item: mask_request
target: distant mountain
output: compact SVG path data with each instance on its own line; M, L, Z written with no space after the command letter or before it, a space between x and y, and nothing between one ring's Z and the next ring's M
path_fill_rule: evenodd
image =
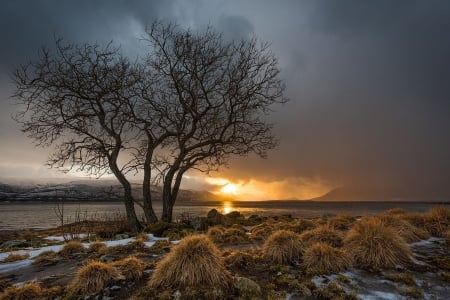
M412 190L389 187L353 186L343 186L334 189L324 195L310 200L317 201L421 201L446 202L450 201L450 195L439 194L433 190Z
M41 183L8 184L0 182L0 201L48 201L52 202L71 201L121 201L122 197L122 187L118 184L112 181L98 181L83 180L60 183L49 183L45 184ZM218 195L205 191L180 190L177 201L219 201L224 199ZM157 186L152 186L152 196L155 201L161 201L162 193L161 187ZM141 185L136 184L132 184L132 192L136 199L142 199Z

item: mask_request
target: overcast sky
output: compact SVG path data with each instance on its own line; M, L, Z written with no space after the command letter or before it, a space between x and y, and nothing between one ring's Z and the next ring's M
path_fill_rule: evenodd
M198 29L210 24L230 38L244 38L254 35L268 42L279 59L290 102L277 108L270 118L276 125L274 130L281 143L265 160L254 157L232 159L229 168L214 176L268 188L266 197L292 197L303 198L316 195L341 185L395 190L401 193L406 190L438 197L450 195L450 1L363 1L359 0L339 1L219 1L207 0L183 1L122 1L4 0L0 5L0 177L47 177L60 175L45 168L46 149L36 149L10 117L16 108L10 96L13 90L8 74L16 64L27 62L35 56L39 47L53 44L55 34L71 42L94 42L105 43L112 40L130 57L145 53L145 46L139 40L147 24L156 18L178 22L182 26Z

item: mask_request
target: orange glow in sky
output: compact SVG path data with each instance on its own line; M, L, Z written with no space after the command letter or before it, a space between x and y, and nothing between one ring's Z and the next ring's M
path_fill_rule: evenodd
M203 179L213 187L210 191L214 193L231 196L236 200L266 200L289 199L308 199L320 196L324 194L330 190L330 187L319 180L308 181L303 179L299 180L294 179L290 180L286 180L265 182L252 179L244 181L235 181L221 177L208 177Z

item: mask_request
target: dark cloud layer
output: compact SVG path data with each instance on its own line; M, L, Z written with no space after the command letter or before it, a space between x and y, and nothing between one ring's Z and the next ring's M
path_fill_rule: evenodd
M166 20L173 20L196 29L211 25L223 31L226 38L244 38L253 34L272 43L272 48L279 57L287 87L286 94L292 101L277 110L271 117L281 143L279 148L271 152L268 160L262 161L254 157L243 159L233 159L229 169L224 170L222 175L244 180L300 182L319 182L330 187L344 184L395 190L399 195L410 189L412 193L436 196L450 196L447 182L450 177L450 82L450 1L361 1L355 0L333 1L226 1L56 1L3 1L0 5L0 34L3 39L0 58L0 104L2 108L0 138L8 142L0 147L0 175L20 161L14 154L14 149L18 147L30 152L37 165L42 164L43 152L33 152L8 116L13 109L7 99L11 89L5 75L10 66L31 59L39 46L52 44L54 33L74 42L94 41L105 42L115 39L130 56L145 52L145 47L136 39L142 34L146 24L156 17Z

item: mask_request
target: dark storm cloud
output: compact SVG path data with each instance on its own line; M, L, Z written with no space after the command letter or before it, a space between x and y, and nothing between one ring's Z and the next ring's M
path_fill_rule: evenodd
M0 15L0 34L3 46L0 62L2 65L21 62L35 53L38 47L51 45L53 43L54 35L63 37L72 42L106 42L117 39L128 38L124 42L136 43L136 38L133 34L139 34L143 32L133 32L133 21L136 27L141 26L142 28L155 17L162 17L167 14L173 1L143 1L133 0L129 1L119 0L108 1L104 0L96 1L83 0L77 1L33 1L20 0L16 1L2 1Z
M26 140L17 138L18 128L9 118L12 107L3 105L12 88L5 84L5 72L10 66L27 60L35 54L38 47L52 44L54 33L72 42L98 41L102 43L113 40L129 55L137 55L146 49L138 40L146 25L154 18L176 21L182 26L200 29L209 24L223 32L226 38L244 38L255 34L263 40L268 41L278 57L287 86L286 93L291 102L279 108L269 117L275 124L275 131L281 142L280 147L269 154L269 160L262 161L254 157L233 160L228 170L224 170L221 175L239 179L290 183L280 185L286 190L290 184L296 192L300 186L337 186L343 184L395 190L398 195L410 188L415 194L438 195L449 195L448 182L450 175L450 77L450 1L439 1L273 1L54 1L2 1L0 12L0 33L2 40L0 60L1 83L0 102L2 106L0 136L26 153ZM7 153L13 162L14 150L13 146L1 146L0 155Z
M424 194L450 194L445 187L450 175L450 143L448 138L450 131L450 43L450 3L441 1L424 2L420 1L315 1L307 17L308 34L297 34L297 46L305 64L303 69L286 68L287 92L292 101L276 116L278 133L281 138L280 151L274 151L266 165L254 160L242 160L239 164L251 164L253 169L260 169L255 173L273 177L320 176L339 184L372 186L378 189L393 189L404 195L408 189ZM262 172L265 167L270 172Z

